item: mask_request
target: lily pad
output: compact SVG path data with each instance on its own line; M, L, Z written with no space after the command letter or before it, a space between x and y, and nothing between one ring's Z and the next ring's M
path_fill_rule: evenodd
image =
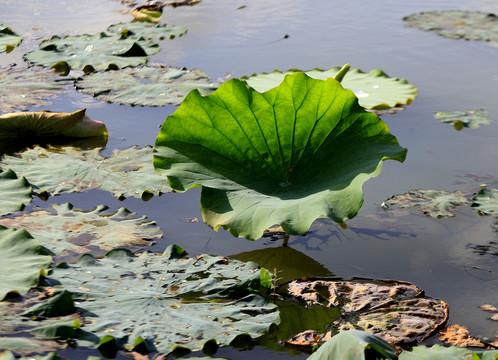
M39 281L41 276L46 274L46 269L50 266L52 259L40 245L38 241L31 236L27 231L23 230L9 229L0 225L0 301L4 299L9 293L25 294L33 287L38 286Z
M50 99L55 97L61 93L65 85L64 82L56 81L54 77L54 72L38 67L32 67L27 69L23 68L15 69L16 68L3 69L0 72L0 113L20 111L26 111L29 107L34 106L51 105Z
M467 11L446 10L442 11L433 11L423 12L404 17L403 20L407 22L407 26L415 27L424 31L431 31L443 37L454 39L498 41L498 17L494 14L475 11Z
M487 111L483 109L475 109L477 110L457 111L438 111L434 113L435 118L443 123L448 123L453 124L456 130L460 130L464 128L478 128L482 125L487 125L491 123L487 118Z
M77 264L55 268L48 282L71 291L86 324L81 328L83 334L76 339L80 346L97 345L104 336L114 339L118 348L132 349L137 340L144 341L148 351L168 352L176 345L200 351L208 340L214 338L221 346L227 345L239 335L246 334L255 338L265 333L270 325L279 321L277 308L254 290L259 287L260 269L255 263L245 263L220 257L205 255L194 258L184 257L184 250L171 244L162 255L146 252L136 256L122 249L110 251L103 259L96 260L92 255L83 255Z
M108 206L101 205L90 211L85 211L74 209L72 204L52 204L52 211L43 209L36 209L30 212L7 218L0 219L0 224L12 228L22 228L28 231L44 246L59 256L74 255L92 251L101 256L115 247L128 246L134 249L140 247L153 245L154 241L162 238L162 231L155 226L155 222L147 220L147 216L138 216L125 208L121 208L116 212L108 212Z
M392 196L384 202L387 211L391 210L397 207L404 208L416 207L420 213L432 217L440 218L445 217L455 217L454 211L459 207L470 203L465 193L459 190L452 192L429 190L411 190L406 193Z
M103 101L132 105L149 106L164 106L168 104L179 105L191 90L196 89L205 94L213 92L219 86L209 80L206 74L198 70L189 70L171 67L158 66L154 67L145 66L140 68L129 68L116 71L111 71L92 73L77 79L74 84L78 90L92 95Z
M401 346L424 340L434 334L436 330L446 322L448 317L448 308L445 302L437 299L424 298L422 290L409 282L382 280L361 279L343 280L330 280L326 278L303 278L281 285L277 291L286 299L299 301L308 306L315 306L319 305L340 310L340 316L330 317L329 326L326 333L317 333L312 337L325 341L339 332L355 329L361 329L378 336L393 345Z
M243 81L234 79L224 83L214 93L203 97L194 89L175 112L167 118L156 141L154 156L154 165L157 172L168 177L168 181L172 188L182 192L193 187L202 186L201 209L205 223L217 230L221 227L228 229L234 236L257 239L272 225L279 224L288 234L303 234L316 218L323 215L341 223L357 214L363 202L362 186L365 181L380 174L384 159L404 160L406 151L389 132L387 126L375 114L369 113L359 106L353 93L344 89L336 79L315 80L300 72L287 76L281 85L262 94L251 88Z
M0 140L21 139L23 142L36 141L42 138L52 138L61 137L74 138L97 137L107 137L107 129L104 123L91 119L85 114L86 108L72 113L60 113L43 111L39 112L31 112L11 113L0 116Z
M0 24L0 53L5 52L10 53L15 47L21 43L22 39L22 37L14 32L11 28L2 24Z
M119 34L111 35L102 32L94 35L66 36L62 38L54 36L49 40L45 41L40 44L40 49L28 53L24 55L24 59L32 64L38 65L51 68L58 68L82 70L86 73L92 72L95 70L114 69L140 65L144 64L148 61L147 57L160 51L158 44L150 40L127 35L123 33Z
M156 40L173 39L176 37L180 37L187 33L187 28L180 26L170 26L163 24L156 24L148 22L129 22L127 23L120 23L111 25L107 30L112 33L119 34L124 32L127 36L142 37L151 40Z
M498 189L491 189L483 188L478 192L472 200L472 204L471 205L475 211L477 211L481 215L489 215L498 218Z
M24 206L30 203L32 199L32 189L27 180L23 177L19 178L15 172L10 169L6 169L4 170L0 169L0 216L24 209Z
M122 150L116 149L110 157L104 157L100 155L100 148L88 150L82 150L71 147L49 148L37 147L20 152L19 156L5 156L0 163L14 170L17 174L25 176L37 192L46 191L54 196L66 192L80 192L91 189L99 189L109 191L120 199L131 196L148 200L151 196L160 194L171 190L160 176L154 172L152 161L152 147L141 148L133 147Z
M417 88L410 84L405 79L391 78L382 70L376 69L366 73L358 69L352 69L346 73L341 83L344 88L352 90L358 99L359 104L366 109L376 109L380 110L388 108L393 108L410 104L415 98L417 94ZM293 74L301 71L296 69L292 69L285 72L278 70L268 73L255 74L242 77L251 87L260 92L266 91L281 84L287 74ZM323 80L334 77L341 69L341 67L335 67L325 70L316 68L304 72L312 78Z

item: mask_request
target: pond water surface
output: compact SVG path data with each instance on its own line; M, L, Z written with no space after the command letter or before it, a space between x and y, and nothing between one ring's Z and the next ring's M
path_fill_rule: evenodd
M443 299L450 306L450 322L467 326L475 335L493 337L498 327L478 305L488 303L498 306L498 256L475 254L468 243L485 245L498 239L492 228L492 217L479 216L469 206L458 209L454 218L435 219L412 212L403 216L383 211L379 204L391 196L413 189L455 190L476 191L481 183L496 182L498 176L498 44L447 39L428 32L406 27L402 19L406 15L429 10L475 10L498 13L498 2L490 0L423 0L412 2L389 0L370 1L224 0L204 0L193 7L165 8L162 22L188 27L188 33L182 37L160 42L162 52L151 57L150 62L201 70L214 80L229 75L233 77L290 68L306 70L317 67L326 69L347 63L366 72L379 67L390 76L404 78L419 89L417 99L403 111L381 116L401 145L409 149L405 163L386 162L380 176L364 184L365 202L358 216L348 222L348 229L342 230L332 220L318 219L305 237L290 237L289 246L314 259L337 276L359 276L410 281L424 289L429 296ZM156 221L165 233L164 241L154 246L159 252L172 242L181 245L192 255L203 253L229 255L281 245L265 238L254 242L234 238L226 231L215 232L201 222L186 222L186 218L200 217L198 190L191 190L183 194L166 194L146 202L136 199L116 200L112 195L99 191L51 197L47 203L36 199L32 206L71 201L76 207L89 210L100 204L115 208L123 206ZM118 2L107 0L56 1L52 0L3 0L0 12L0 23L8 25L24 37L23 44L9 54L0 54L0 66L22 62L22 54L37 47L38 38L56 34L77 34L103 32L110 24L131 20L131 16L122 12L126 7ZM51 111L70 112L86 107L88 116L106 123L110 135L104 154L136 144L140 146L153 145L161 124L167 116L175 111L175 106L151 108L105 104L69 88L65 94L53 100L53 105L42 107ZM439 110L460 110L485 108L492 122L477 129L464 129L458 132L450 125L439 123L432 114ZM271 349L257 345L250 351L220 350L217 355L233 359L276 358L307 358L306 354L278 347Z

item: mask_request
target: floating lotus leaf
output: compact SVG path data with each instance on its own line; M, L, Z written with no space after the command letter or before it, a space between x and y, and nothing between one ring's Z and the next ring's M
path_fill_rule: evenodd
M392 108L410 104L415 98L417 94L417 88L410 84L405 79L391 78L381 70L376 69L366 73L358 69L353 69L346 73L341 83L344 88L352 90L357 97L360 105L366 109L379 109ZM242 77L251 87L260 92L266 91L279 85L284 79L285 75L291 74L301 71L292 69L284 72L278 70L268 73L254 74L248 77ZM341 69L341 67L336 67L326 70L315 68L304 72L312 78L323 80L334 77Z
M176 345L199 351L208 340L214 338L221 346L227 345L240 334L247 334L254 338L264 334L270 325L279 321L278 308L253 290L259 288L260 270L256 263L245 263L220 257L205 255L194 258L185 258L183 249L171 244L162 255L148 252L135 256L122 249L110 251L105 258L97 260L90 255L83 255L77 264L55 268L48 281L70 291L86 321L81 330L88 335L78 337L77 342L82 346L90 345L97 346L101 338L107 335L112 336L119 348L132 349L137 339L143 339L149 351L169 352Z
M38 192L46 191L53 195L57 195L64 192L79 192L90 189L98 189L110 191L116 196L120 198L132 196L147 200L153 195L158 195L171 190L160 176L155 173L152 164L152 147L145 147L141 149L134 147L123 150L115 150L111 156L106 158L100 155L100 148L88 150L82 150L70 147L52 148L46 149L39 146L32 149L28 149L16 156L4 156L1 163L11 168L18 174L25 176Z
M176 37L180 37L187 33L187 28L180 26L170 26L145 22L129 22L127 23L122 23L111 25L107 30L112 33L121 33L125 32L128 36L141 37L151 40L156 40L173 39Z
M212 83L204 73L198 70L189 70L170 67L152 67L146 66L139 68L129 68L116 71L99 72L86 75L74 81L76 88L85 93L91 94L100 100L110 102L116 102L122 104L148 106L163 106L169 104L179 105L191 90L197 89L203 94L212 93L218 86Z
M43 245L57 255L66 256L71 254L97 251L99 255L119 246L129 246L133 248L153 245L154 241L162 238L162 231L154 226L155 222L149 221L146 216L138 216L125 208L121 208L116 212L108 212L108 206L101 205L90 211L85 211L74 209L72 204L52 204L52 211L43 209L36 209L28 213L24 213L6 218L0 219L0 224L8 227L25 229Z
M154 3L150 3L152 4L147 4L138 6L129 12L134 18L135 21L143 22L147 22L158 23L162 16L162 9L165 5Z
M49 99L55 97L62 92L65 84L60 81L55 81L53 71L37 67L33 67L26 69L3 69L0 72L0 113L20 111L26 111L29 107L47 105L51 104Z
M430 336L442 325L448 320L448 309L446 303L440 300L423 298L423 290L408 282L381 280L358 279L348 280L330 280L326 278L303 278L281 285L277 291L285 298L302 302L308 306L314 306L319 305L340 310L340 316L330 317L328 331L322 334L316 333L314 338L319 338L323 341L328 339L338 332L356 329L362 329L380 337L391 344L396 345L405 345L424 340Z
M483 188L478 192L472 200L472 204L471 205L475 211L482 215L489 215L494 216L498 218L498 189L489 189Z
M495 14L472 11L454 11L447 10L443 11L431 11L419 13L404 17L403 20L407 22L407 26L415 27L424 31L432 31L443 37L454 39L498 41L498 18Z
M396 208L394 207L405 208L416 207L420 213L432 217L440 218L443 217L455 217L454 211L460 206L469 204L469 201L465 195L465 193L459 190L452 193L451 192L431 190L411 190L406 193L392 196L383 203L389 208Z
M168 176L168 181L172 188L179 191L202 185L201 208L204 221L216 230L221 226L236 236L252 239L260 238L268 227L279 223L288 234L303 234L317 217L324 215L340 223L356 215L363 202L362 186L365 181L379 174L385 159L405 160L406 151L389 132L387 126L374 114L366 112L359 106L353 93L342 88L339 82L333 79L325 81L313 79L302 73L287 76L281 85L262 94L251 88L243 81L236 79L226 82L212 94L203 97L194 89L175 112L167 118L156 141L154 163L157 173Z
M31 112L11 113L0 116L0 140L20 139L23 141L36 141L42 138L54 138L61 137L74 138L97 137L107 137L107 129L104 123L91 119L85 115L86 108L72 113L62 113L42 111L40 112Z
M159 1L154 1L159 4L168 5L173 7L184 6L192 6L197 4L201 2L201 0L157 0Z
M0 225L0 301L4 299L8 293L13 293L24 294L34 287L38 285L40 276L45 274L45 271L51 263L52 259L40 245L38 241L31 236L27 231L23 230L9 229Z
M50 357L47 354L45 357L29 355L42 351L57 351L65 348L67 344L55 341L50 341L26 337L6 337L0 336L0 349L5 350L5 351L0 352L0 360L30 360L34 359L39 360L46 360L59 359L56 357ZM20 358L13 355L13 352L20 355L26 355L26 357L22 357Z
M39 65L46 67L65 68L91 72L95 70L114 69L145 64L148 60L148 56L159 52L159 48L158 44L150 40L122 34L110 35L103 33L91 35L66 36L62 38L55 36L49 40L45 41L40 44L40 49L28 53L24 55L24 59L32 64Z
M21 43L22 39L22 37L14 32L10 27L0 24L0 52L5 52L10 53L15 47Z
M0 216L24 209L24 206L30 203L32 199L32 189L27 180L23 177L19 178L14 171L7 169L4 170L0 169Z
M487 111L483 109L476 109L478 110L456 111L438 111L434 113L435 118L443 123L448 123L453 124L456 130L460 130L465 127L466 128L478 128L482 125L487 125L491 122L487 118Z
M403 351L398 358L400 360L470 360L470 359L474 360L481 359L479 356L473 357L475 353L468 349L456 347L445 347L437 344L430 347L424 346L419 346L415 347L410 351Z

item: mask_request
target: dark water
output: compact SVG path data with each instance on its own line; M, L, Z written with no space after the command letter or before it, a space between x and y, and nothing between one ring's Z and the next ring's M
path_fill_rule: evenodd
M454 219L435 219L414 213L399 217L378 207L388 197L411 189L466 190L478 189L481 182L492 182L498 180L498 44L445 39L434 34L405 27L402 17L416 12L451 9L477 10L498 13L498 2L482 0L400 2L392 0L364 1L228 0L204 0L194 7L166 8L163 18L167 24L186 26L189 30L184 37L161 42L161 53L152 56L150 62L202 70L214 80L229 73L234 77L277 69L299 68L305 70L317 67L325 69L350 63L352 67L368 71L379 67L391 76L405 78L419 89L418 98L403 112L381 116L402 146L409 148L405 163L386 162L382 174L364 184L365 202L358 216L350 221L348 230L341 230L331 221L324 219L316 220L306 237L291 237L288 245L316 260L337 275L396 279L410 281L424 289L429 296L441 298L449 304L451 313L450 322L467 326L474 334L492 337L498 328L478 306L485 303L498 304L498 257L478 255L468 248L469 243L486 244L498 238L491 230L492 218L479 216L469 207L458 210ZM102 203L114 208L125 206L156 221L165 233L164 242L155 246L159 251L171 243L181 244L192 255L200 253L227 255L279 245L264 238L254 242L231 237L226 231L215 232L202 223L186 222L186 218L199 217L199 191L192 190L184 194L167 194L145 202L133 198L120 202L110 195L101 191L52 197L48 203L71 201L78 208L90 209ZM21 6L15 0L2 0L0 23L7 24L25 37L23 45L9 54L0 54L0 65L22 62L22 54L36 46L38 37L59 34L95 33L114 23L131 20L130 16L119 12L126 8L118 2L90 0L77 1L27 0ZM114 148L153 144L163 120L177 107L143 108L100 103L87 95L71 91L55 99L49 110L69 112L86 106L89 117L105 122L111 134L104 154L110 154ZM492 124L458 132L434 119L433 112L440 110L460 110L486 108ZM307 358L306 354L257 347L250 351L221 350L217 355L235 359L274 358Z

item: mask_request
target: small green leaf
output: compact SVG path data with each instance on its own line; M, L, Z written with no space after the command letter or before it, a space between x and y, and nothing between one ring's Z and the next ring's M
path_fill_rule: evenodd
M21 43L22 39L22 37L14 32L11 28L2 24L0 24L0 53L5 52L10 53L15 47Z
M4 170L0 169L0 216L21 210L31 202L33 190L27 180L23 177L19 178L15 172L10 169L6 169Z
M478 192L472 200L472 204L471 205L473 209L482 215L489 215L494 216L498 218L498 189L489 189L483 188Z
M487 118L487 111L483 109L476 109L478 110L456 111L438 111L434 113L435 118L443 123L448 123L453 124L456 130L458 131L464 128L478 128L482 125L487 125L491 123Z
M129 22L127 23L120 23L112 25L107 29L110 33L120 34L124 32L136 38L143 38L153 40L157 40L172 39L176 37L180 37L187 33L187 28L180 26L168 26L164 24L158 24L147 22Z

